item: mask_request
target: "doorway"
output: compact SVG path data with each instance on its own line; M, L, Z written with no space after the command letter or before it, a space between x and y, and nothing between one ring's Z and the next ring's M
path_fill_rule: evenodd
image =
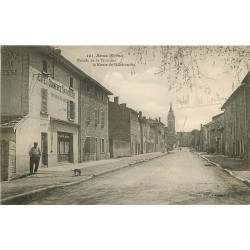
M70 133L58 132L58 143L57 141L58 149L58 162L73 162L73 134Z

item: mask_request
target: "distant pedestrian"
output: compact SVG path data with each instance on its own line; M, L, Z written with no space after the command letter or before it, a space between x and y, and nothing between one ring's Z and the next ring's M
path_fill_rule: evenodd
M40 149L37 147L38 143L36 142L34 142L34 147L31 148L29 152L30 158L30 174L33 174L33 168L35 163L35 166L34 173L37 173L38 168L40 159L41 153Z

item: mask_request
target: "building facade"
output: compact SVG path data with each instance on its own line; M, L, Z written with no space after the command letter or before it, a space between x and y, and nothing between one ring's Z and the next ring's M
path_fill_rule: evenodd
M98 142L97 146L100 150L100 154L93 156L90 153L89 158L101 159L108 157L108 101L107 94L113 94L103 87L97 82L79 69L64 57L62 56L60 51L50 46L1 46L2 63L1 86L1 140L10 141L15 143L15 172L24 172L29 170L29 151L35 141L37 142L42 154L40 164L44 167L50 167L66 162L73 163L80 162L86 159L85 142L85 138L89 136L97 138ZM92 116L95 111L87 109L87 106L99 111L98 116L98 123L96 127L92 124L87 123L85 110L89 110ZM90 82L91 94L87 91L85 87L88 82ZM88 126L92 126L95 129L90 131ZM95 98L91 97L93 91Z
M241 83L241 85L236 89L222 106L222 110L224 110L225 116L225 154L242 158L249 160L249 146L250 148L249 141L249 131L250 103L249 105L250 99L250 71L248 73Z
M150 125L150 134L151 144L148 151L151 152L162 152L166 150L165 143L165 131L164 129L165 125L161 122L161 118L159 116L159 119L155 118L156 119L152 119L150 118L146 119L147 123L151 124Z
M110 158L109 149L108 121L108 95L111 95L112 93L101 85L96 81L89 77L85 77L81 82L79 111L80 113L80 147L81 149L80 162L95 160L107 159Z
M138 118L138 113L132 109L127 107L126 104L119 104L119 98L115 97L113 102L109 101L108 110L108 114L109 120L108 122L109 134L110 154L111 158L115 158L119 157L136 155L140 154L141 150L140 124Z
M224 113L222 113L212 117L212 119L214 123L214 149L216 154L225 154L225 118Z
M61 162L78 162L78 96L80 80L75 72L61 61L55 58L61 59L60 52L50 47L13 46L7 47L5 46L1 48L2 57L1 94L1 117L1 140L14 141L16 144L16 167L18 172L28 170L29 162L29 151L32 146L34 141L38 142L42 153L41 160L41 164L47 166L53 166Z

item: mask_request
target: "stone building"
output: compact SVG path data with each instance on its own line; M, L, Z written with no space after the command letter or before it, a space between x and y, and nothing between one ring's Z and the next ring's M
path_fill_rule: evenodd
M165 133L164 129L165 125L161 122L161 118L159 116L159 119L156 118L155 120L150 118L146 119L147 123L151 124L150 125L150 146L148 146L148 152L161 152L166 150L165 143Z
M225 116L225 154L235 156L249 160L250 156L250 71L243 80L240 85L231 95L223 105L221 109L224 110Z
M127 107L125 103L119 105L119 98L115 97L113 102L109 101L108 110L108 120L110 152L110 157L113 158L136 155L140 154L141 150L140 124L138 119L138 115L139 115L136 111L132 109Z
M109 152L108 120L108 95L112 95L112 93L95 80L89 77L85 77L81 82L80 95L79 109L80 117L80 145L81 151L80 160L81 162L93 160L107 159L110 157Z
M214 149L216 154L224 154L225 152L225 129L224 113L222 113L212 117L212 119L214 123L214 142Z
M206 127L207 135L207 148L208 152L213 153L215 152L216 143L215 136L216 138L215 129L215 122L213 121L210 122L204 125Z
M200 146L199 150L202 151L207 151L208 149L207 132L207 128L206 126L201 124L200 129Z
M140 110L138 120L139 120L140 130L141 149L140 153L142 154L151 152L150 151L150 148L152 148L151 146L152 134L150 133L152 125L151 127L151 125L147 120L145 116L142 116L142 112Z

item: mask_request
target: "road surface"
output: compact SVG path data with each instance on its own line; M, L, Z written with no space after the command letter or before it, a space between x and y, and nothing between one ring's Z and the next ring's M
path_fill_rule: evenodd
M210 164L185 148L181 150L175 150L174 153L146 162L136 165L102 176L93 179L78 185L58 189L53 191L41 198L30 203L35 205L40 204L100 204L121 205L125 204L129 205L156 204L202 204L206 205L211 204L250 204L250 188L240 181L229 175L218 168Z

